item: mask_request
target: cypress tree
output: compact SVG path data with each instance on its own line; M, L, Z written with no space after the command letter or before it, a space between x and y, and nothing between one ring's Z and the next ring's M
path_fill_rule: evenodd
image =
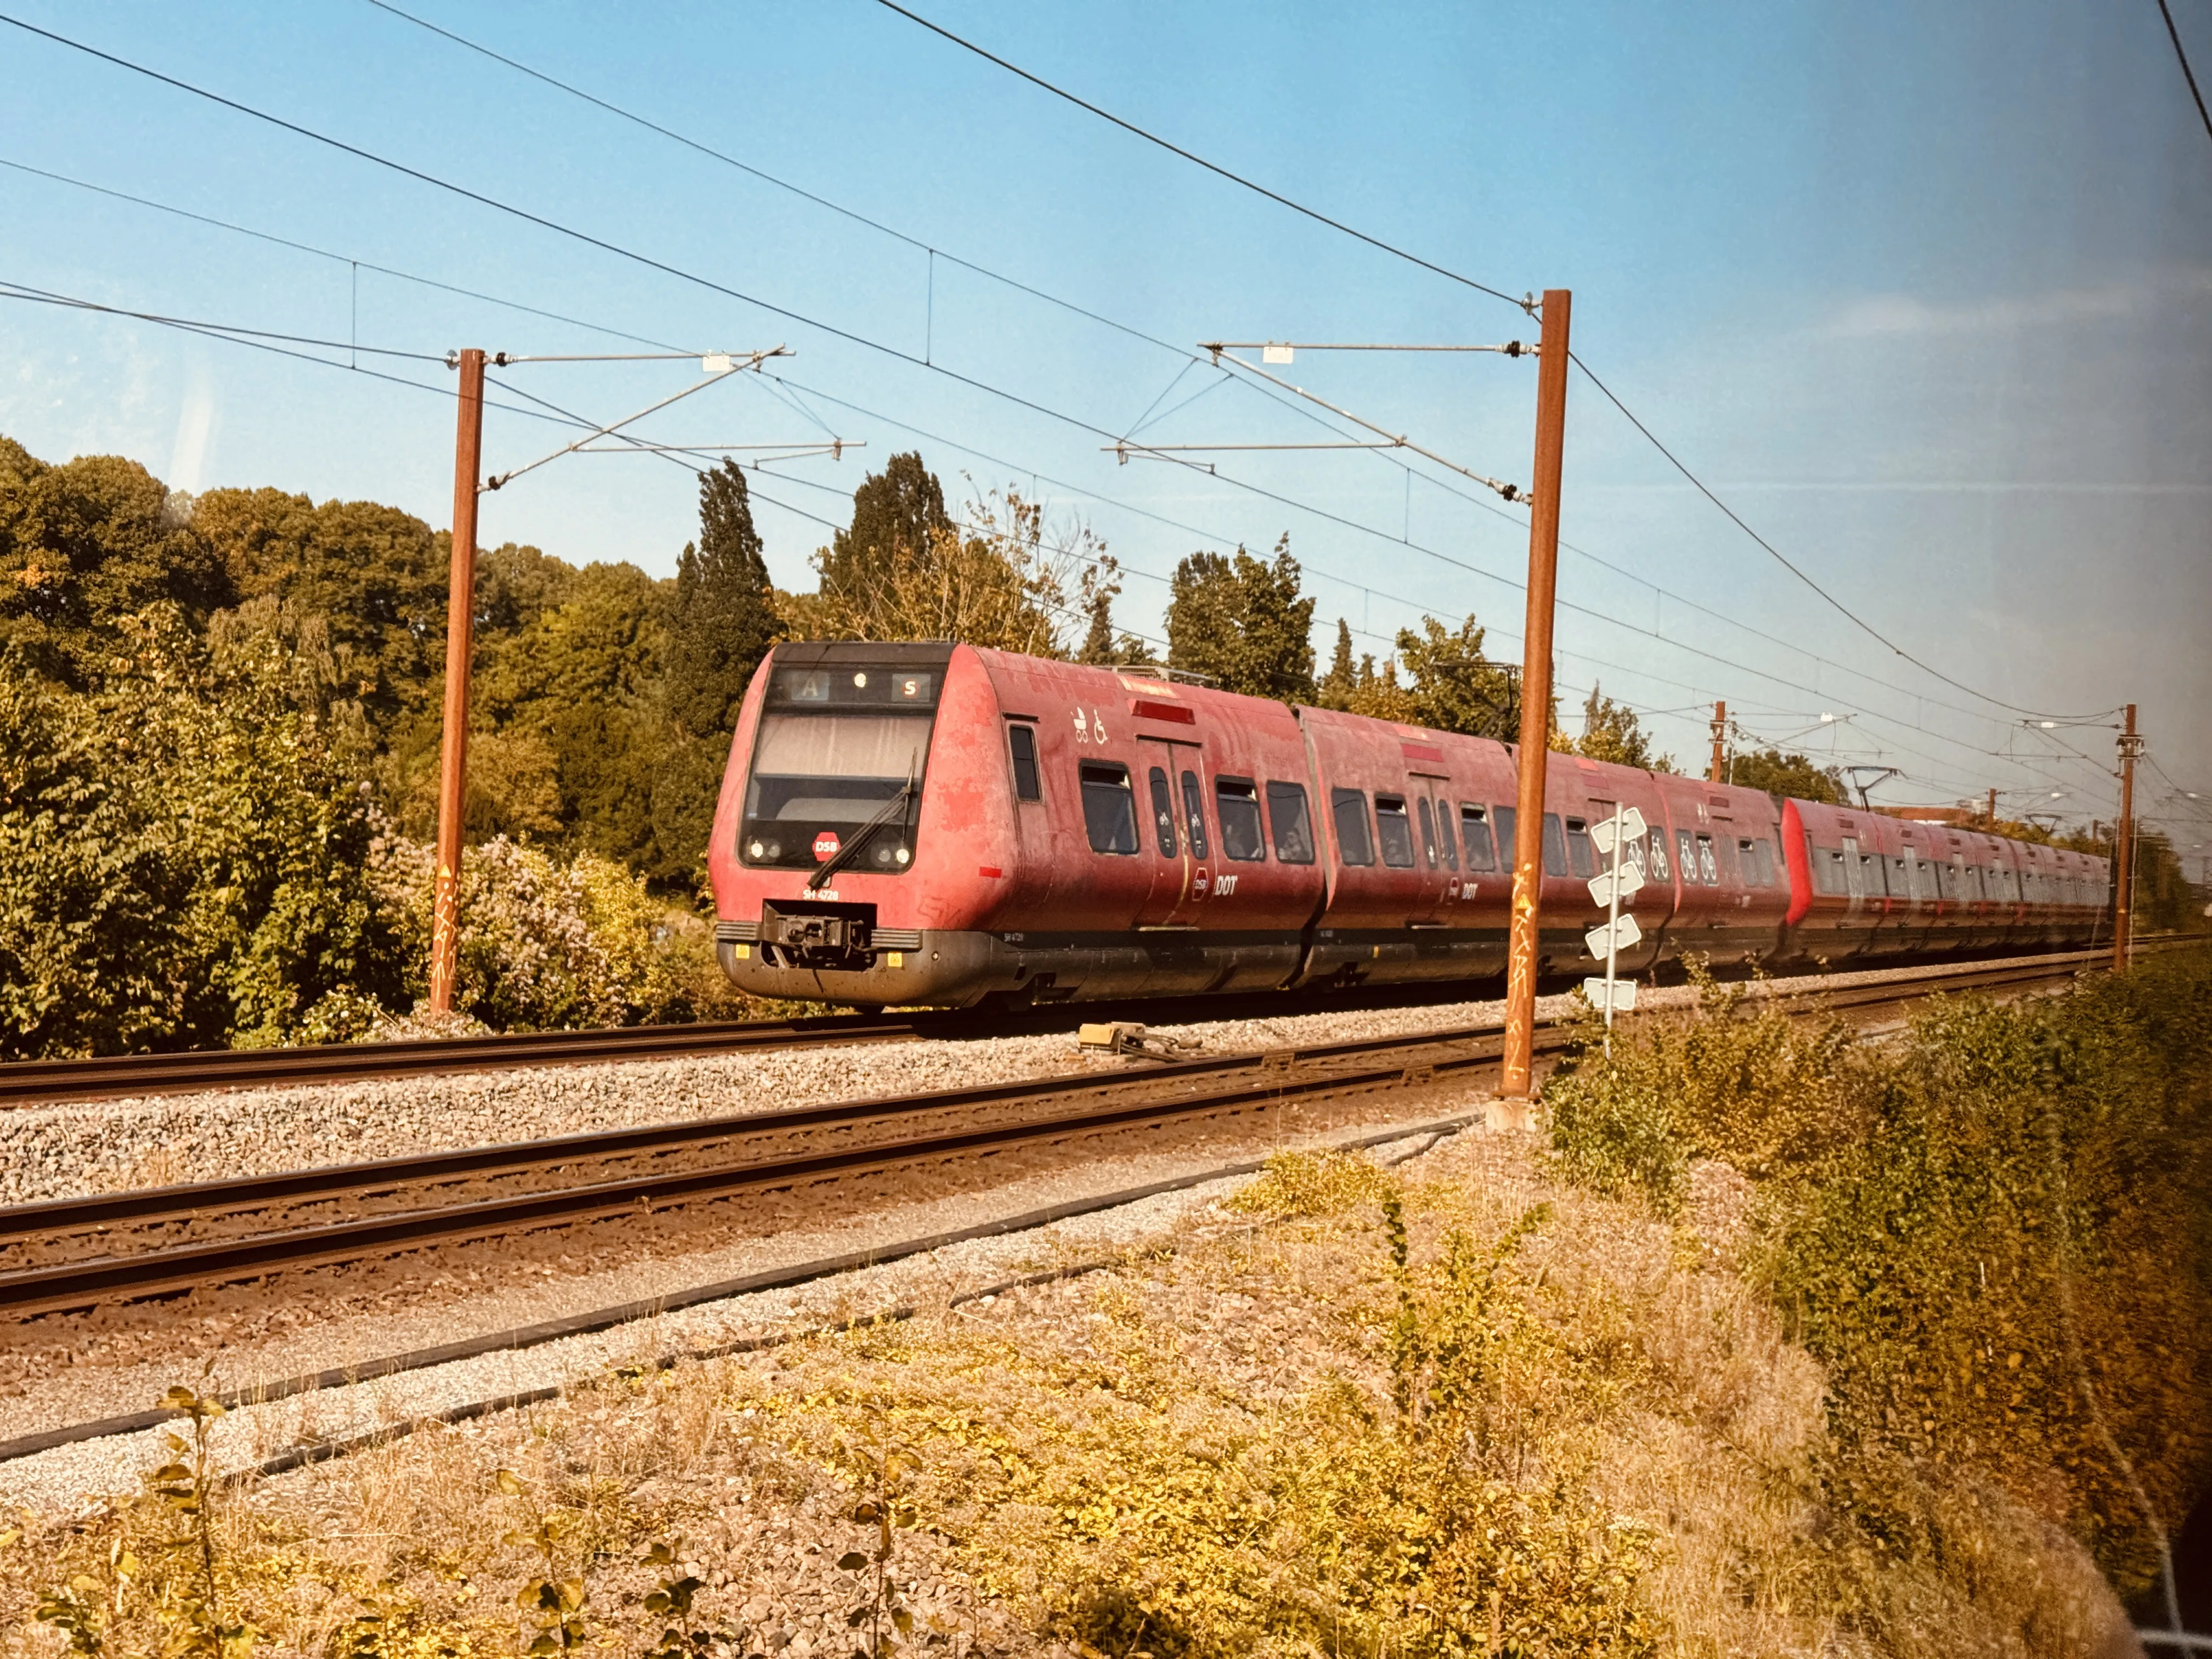
M664 644L664 690L672 732L659 757L651 797L652 830L659 851L657 874L699 880L731 734L750 679L776 636L777 623L759 537L752 521L747 489L740 468L728 460L700 478L701 536L682 552Z
M833 533L833 545L818 557L822 594L839 596L865 610L868 600L887 578L900 549L911 556L926 556L931 546L932 531L951 527L939 482L924 465L917 451L891 455L882 473L868 475L854 493L851 527Z
M686 545L679 558L673 603L665 635L664 669L669 717L682 733L695 739L728 736L752 674L775 637L776 622L760 538L753 524L745 479L735 463L727 460L700 478L700 539Z

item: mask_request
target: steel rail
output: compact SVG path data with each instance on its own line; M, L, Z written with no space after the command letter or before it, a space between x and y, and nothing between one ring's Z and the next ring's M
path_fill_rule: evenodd
M180 1245L0 1273L0 1316L15 1319L217 1286L276 1273L653 1211L758 1190L789 1188L1045 1142L1273 1107L1302 1098L1425 1082L1498 1060L1503 1049L1502 1029L1486 1025L1166 1064L1110 1078L1083 1073L809 1110L817 1122L895 1122L916 1112L1024 1097L1046 1102L1107 1094L1106 1102L1042 1113L1011 1124L903 1137L822 1152L738 1160L714 1169L629 1176L547 1191L291 1228L237 1239ZM2042 982L2073 976L2071 965L2046 963L1838 989L1814 1006L1835 1010L1908 1004L1934 992ZM139 1216L111 1207L110 1222L207 1213L243 1190L237 1181L118 1195L108 1206L143 1201ZM604 1137L568 1137L547 1162L574 1161L587 1141L613 1139L630 1148L656 1132L628 1130ZM319 1176L332 1192L361 1189L364 1165L299 1173L300 1182ZM1158 1091L1239 1070L1259 1074L1222 1087L1161 1097ZM382 1162L371 1187L410 1178L398 1165L470 1158L467 1153ZM1575 1040L1572 1027L1554 1024L1539 1036L1540 1050L1553 1053ZM736 1120L756 1130L791 1123L800 1115L766 1113ZM82 1207L64 1201L33 1206L45 1220ZM16 1225L18 1212L0 1212L0 1221L18 1237L36 1235ZM672 1125L665 1132L728 1133L716 1126ZM510 1158L534 1150L527 1144L481 1151ZM280 1176L241 1178L246 1185L295 1180ZM1292 1066L1337 1066L1293 1076ZM71 1213L64 1228L82 1231Z
M1488 1022L1426 1032L1158 1062L1122 1073L1062 1074L894 1097L599 1131L172 1186L38 1201L0 1208L0 1249L32 1238L185 1221L279 1204L301 1205L476 1177L510 1175L586 1161L672 1153L738 1137L881 1123L926 1113L1085 1092L1157 1087L1164 1078L1194 1078L1267 1063L1278 1066L1323 1064L1391 1048L1481 1040L1502 1032L1502 1024ZM1939 983L1947 988L1980 988L2061 970L2057 961L1942 974ZM1841 1008L1887 999L1903 981L1836 989L1824 994L1825 1006ZM2100 953L2081 952L2084 963L2102 959Z
M921 1034L918 1018L854 1013L773 1020L596 1029L260 1049L210 1050L11 1062L0 1066L0 1106L235 1088L361 1080L514 1067L569 1065L732 1053L808 1043L895 1040Z
M0 1108L238 1088L293 1086L506 1069L647 1060L811 1045L995 1035L1033 1028L1042 1019L1066 1019L1068 1004L988 1018L971 1010L927 1010L901 1015L850 1013L771 1020L611 1028L243 1050L223 1049L0 1063ZM1314 1010L1279 994L1087 1005L1085 1011L1106 1018L1123 1011L1158 1021L1170 1011L1203 1020ZM1377 987L1371 995L1385 1006L1401 1006L1425 991L1463 996L1464 984ZM2074 951L2040 958L2051 963L2087 960L2094 952ZM1929 972L1958 972L1956 963L1938 963ZM2139 949L2156 942L2138 935Z

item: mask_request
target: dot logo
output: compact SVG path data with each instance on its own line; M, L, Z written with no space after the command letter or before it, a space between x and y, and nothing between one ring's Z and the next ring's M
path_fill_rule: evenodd
M835 831L825 830L817 834L812 843L812 852L818 863L827 861L837 854L841 847L840 838Z

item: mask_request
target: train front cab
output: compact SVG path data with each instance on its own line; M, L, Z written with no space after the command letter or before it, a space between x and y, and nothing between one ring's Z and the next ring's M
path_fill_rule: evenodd
M780 646L757 675L738 723L711 850L722 963L738 985L757 994L858 1003L969 1004L1268 988L1294 978L1322 893L1303 738L1287 708L1140 676L975 648L843 643ZM856 836L867 836L863 855L811 892L808 878ZM887 738L874 699L896 692L918 700ZM863 806L890 800L905 792L887 824L870 832Z
M741 988L757 994L872 1004L961 1001L988 954L969 923L979 907L976 870L997 867L1009 854L1012 827L975 762L977 737L995 738L996 710L991 688L972 652L946 644L805 643L777 646L757 671L738 716L708 856L717 908L716 941L723 968ZM963 883L945 878L963 866L970 874Z

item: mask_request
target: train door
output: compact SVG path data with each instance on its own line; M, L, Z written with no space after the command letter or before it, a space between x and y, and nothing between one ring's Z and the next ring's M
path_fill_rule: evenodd
M1447 779L1414 773L1409 779L1417 839L1418 861L1423 880L1420 902L1412 919L1443 921L1458 891L1458 851L1453 844L1455 819Z
M1203 799L1205 773L1200 746L1146 737L1139 740L1142 776L1138 784L1140 806L1150 825L1152 848L1145 854L1153 867L1151 891L1136 922L1139 927L1195 927L1211 884L1210 839L1206 834Z
M1849 903L1849 915L1855 919L1859 918L1868 896L1865 866L1856 836L1845 836L1841 838L1844 872Z

